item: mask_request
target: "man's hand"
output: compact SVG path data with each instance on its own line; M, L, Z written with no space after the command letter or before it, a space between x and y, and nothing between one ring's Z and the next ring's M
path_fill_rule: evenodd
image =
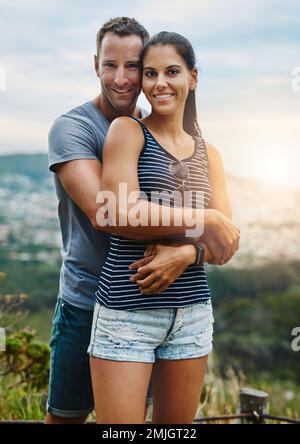
M239 249L240 232L239 228L233 224L231 220L219 211L214 209L207 209L204 224L204 234L199 238L207 247L210 251L214 259L208 261L209 264L222 265L228 262L234 254Z
M193 245L186 245L176 246L176 244L171 245L155 244L149 244L145 252L145 257L131 264L129 268L133 270L138 270L138 272L130 278L132 282L136 282L140 289L142 294L146 294L153 293L158 294L164 291L184 272L187 267L195 261L196 257L196 252Z

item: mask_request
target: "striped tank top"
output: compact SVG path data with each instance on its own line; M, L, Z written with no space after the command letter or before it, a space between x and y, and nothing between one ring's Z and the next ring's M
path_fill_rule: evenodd
M130 281L130 277L135 274L136 270L129 270L128 266L133 262L143 257L148 242L143 240L132 240L116 235L111 235L111 242L107 258L101 270L98 287L95 294L96 302L109 308L124 310L151 309L160 308L179 308L193 304L207 301L210 297L210 291L207 281L206 273L203 265L190 265L166 290L159 294L141 294L137 284ZM144 192L150 200L152 191L172 193L182 184L182 180L170 174L169 165L177 159L160 145L143 123L134 118L140 124L144 134L145 142L138 161L138 175L140 190ZM192 195L192 207L197 208L207 208L212 194L208 176L208 158L205 144L202 137L195 138L194 153L189 157L182 160L188 167L189 177L188 185ZM194 198L194 191L201 191L202 199L200 207ZM164 203L162 198L161 203L172 205L169 200Z

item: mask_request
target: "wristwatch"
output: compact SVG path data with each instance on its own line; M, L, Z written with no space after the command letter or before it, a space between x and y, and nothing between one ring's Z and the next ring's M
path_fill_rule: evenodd
M196 259L194 263L194 265L203 265L204 256L205 252L205 247L200 243L198 242L194 244L196 251Z

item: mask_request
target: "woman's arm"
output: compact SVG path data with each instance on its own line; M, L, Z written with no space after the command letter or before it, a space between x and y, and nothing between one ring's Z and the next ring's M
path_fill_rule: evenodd
M121 234L129 233L133 231L139 234L147 234L164 238L170 236L184 234L187 230L194 229L197 221L199 222L203 220L202 225L205 221L205 211L180 208L165 207L140 198L135 202L130 203L128 198L131 193L136 193L138 196L140 192L137 168L139 158L144 142L144 136L139 124L135 121L127 117L122 117L114 120L111 125L104 144L103 153L102 184L102 199L106 194L115 197L107 202L99 202L102 206L99 212L104 216L106 209L114 222L109 225L100 226L102 230ZM145 214L144 225L133 225L131 218L130 218L137 204L140 211L139 216ZM169 217L168 224L164 223L164 212L167 212ZM151 225L153 216L157 216L157 225ZM121 185L123 194L123 200L119 194ZM194 226L189 225L193 221L196 221Z
M166 289L177 277L181 275L188 265L194 262L195 258L192 245L184 245L188 242L193 243L200 241L196 238L189 238L185 240L177 238L176 243L177 248L172 247L172 241L169 241L169 246L165 247L168 255L163 251L161 243L149 244L146 250L146 259L142 259L136 262L131 265L132 269L138 269L138 271L131 279L140 286L143 293L160 293ZM226 181L222 159L216 148L206 143L209 163L208 177L212 188L212 198L208 207L222 213L231 220L232 218L232 212L226 185ZM224 260L216 259L213 248L217 249L220 247L208 245L204 240L205 250L204 261L216 265L221 265L228 262L238 247L238 242L232 252L228 254L227 259ZM176 262L172 263L172 257L178 253L178 249L180 245L190 249L190 261L186 265ZM159 262L159 253L162 259ZM217 225L214 230L219 230ZM150 256L149 262L146 260Z

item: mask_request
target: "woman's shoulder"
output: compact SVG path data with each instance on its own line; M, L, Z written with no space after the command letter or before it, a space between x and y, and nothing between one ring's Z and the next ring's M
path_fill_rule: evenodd
M224 169L223 162L220 153L215 146L210 143L206 141L205 140L206 150L207 150L208 166L209 173L212 174L216 172L218 172L219 175Z
M214 161L218 160L218 162L221 158L221 156L217 148L209 142L205 140L204 141L206 148L209 162L210 161Z
M127 116L120 116L113 120L110 126L110 131L115 130L129 131L132 133L142 133L140 123L135 118Z
M144 142L144 137L142 129L139 123L134 119L130 117L126 116L121 116L113 120L111 124L105 141L106 145L113 146L116 148L117 152L125 146L130 146L131 149L130 152L138 152L142 149Z

